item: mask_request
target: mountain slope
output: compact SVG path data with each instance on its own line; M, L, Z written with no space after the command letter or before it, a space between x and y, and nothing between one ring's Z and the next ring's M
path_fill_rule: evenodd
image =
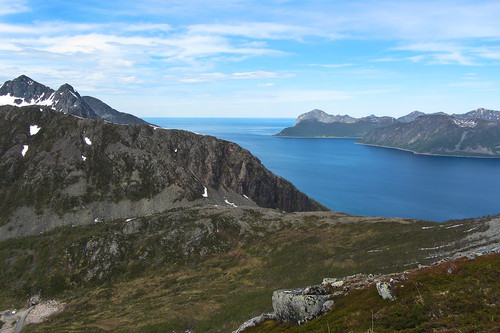
M82 98L76 90L68 84L64 84L56 91L31 79L24 74L15 79L7 81L0 87L0 105L25 106L33 105L44 106L48 106L57 111L74 115L83 118L103 119L120 124L146 124L148 123L132 115L116 111L99 100L92 97L86 97Z
M0 238L26 234L35 234L58 225L73 224L87 224L96 221L157 213L173 207L185 207L200 204L213 204L230 206L245 205L267 207L287 211L320 210L326 209L300 192L290 183L267 170L258 159L236 144L211 137L178 130L166 130L147 125L120 125L93 119L82 119L36 106L18 108L4 105L0 110Z
M287 213L255 207L230 207L226 206L185 207L135 219L120 219L86 226L62 227L34 236L5 240L0 245L0 311L12 305L20 306L32 295L38 294L42 300L55 298L69 305L64 313L30 329L30 332L100 331L177 332L231 332L247 319L270 309L273 290L314 284L326 277L341 277L359 273L392 273L428 264L461 251L471 251L478 248L499 246L499 216L441 223L394 218L357 217L335 212L305 212ZM481 287L486 290L492 286L486 284Z
M452 117L447 115L436 114L421 116L414 121L409 123L396 124L390 127L380 129L376 129L366 135L361 141L362 144L374 145L408 150L417 153L441 155L451 155L481 157L500 157L500 123L498 122L479 119L470 120Z
M100 118L114 123L123 124L148 124L147 122L141 119L129 114L117 111L98 99L90 96L83 96L82 98L94 111Z

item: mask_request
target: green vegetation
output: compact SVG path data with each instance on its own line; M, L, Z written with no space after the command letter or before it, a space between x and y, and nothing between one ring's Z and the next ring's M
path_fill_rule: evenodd
M500 307L498 303L498 290L500 290L500 254L477 257L474 261L464 258L408 273L408 280L395 284L396 301L386 301L381 298L373 285L361 290L354 290L344 297L336 299L334 308L327 314L301 326L295 326L288 324L279 324L274 321L268 321L257 327L247 329L244 333L287 332L297 333L302 332L392 332L396 331L409 332L451 331L472 332L495 332L500 326Z
M401 219L355 217L334 212L281 214L273 210L200 206L187 209L176 209L157 215L128 221L120 220L84 226L58 228L38 236L10 239L0 243L0 309L14 305L21 307L30 295L40 293L43 299L56 298L67 303L67 311L39 325L29 327L28 332L98 331L102 330L158 332L168 329L178 331L194 328L198 332L229 332L254 315L271 311L271 294L276 289L297 287L319 283L325 277L339 277L360 273L384 273L395 272L435 261L444 254L428 249L443 246L443 250L453 251L460 243L465 231L474 227L476 231L486 230L488 218L460 222L461 226L448 228L453 222L442 224Z

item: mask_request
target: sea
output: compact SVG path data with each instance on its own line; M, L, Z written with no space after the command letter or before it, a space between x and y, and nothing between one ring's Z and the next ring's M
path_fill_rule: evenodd
M298 189L332 210L356 215L398 217L428 220L440 222L453 219L460 219L500 214L500 159L451 157L420 155L398 150L357 144L358 139L302 138L281 138L272 136L286 127L293 126L295 119L289 118L165 118L143 118L149 122L168 129L182 129L234 142L245 148L261 160L264 166L276 174L292 182Z

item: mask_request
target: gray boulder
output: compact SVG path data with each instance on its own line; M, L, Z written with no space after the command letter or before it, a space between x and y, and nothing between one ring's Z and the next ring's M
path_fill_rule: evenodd
M393 289L391 284L388 282L380 282L380 281L376 283L376 287L379 294L383 299L387 299L392 301L395 300L396 300L396 298L393 293Z
M319 316L325 312L330 310L333 305L333 301L329 302L330 295L326 294L326 291L320 286L313 286L313 287L294 289L282 290L278 290L273 293L272 299L272 303L277 322L287 322L299 325L303 324Z

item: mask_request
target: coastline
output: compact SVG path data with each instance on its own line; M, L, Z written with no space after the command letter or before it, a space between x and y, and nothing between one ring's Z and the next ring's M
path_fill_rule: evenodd
M446 154L442 154L424 153L418 152L408 149L396 147L386 146L374 144L365 143L361 142L355 142L355 144L363 145L366 146L370 146L388 149L393 149L408 152L410 152L416 155L434 156L441 157L452 157L469 158L490 159L499 159L500 157L500 156L484 156L466 155Z
M271 135L272 137L285 138L292 138L311 139L362 139L362 137L354 137L334 136L291 136L275 135Z

